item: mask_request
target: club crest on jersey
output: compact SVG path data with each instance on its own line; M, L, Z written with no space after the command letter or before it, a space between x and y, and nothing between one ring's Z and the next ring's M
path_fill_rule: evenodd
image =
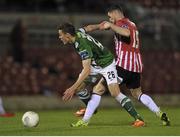
M80 52L79 53L82 59L87 59L89 56L88 51L84 50Z
M122 27L125 28L129 28L127 24L123 24Z

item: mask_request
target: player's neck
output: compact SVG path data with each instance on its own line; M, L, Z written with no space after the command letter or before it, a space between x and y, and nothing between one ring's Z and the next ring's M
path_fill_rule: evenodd
M71 39L71 43L75 43L76 37L72 37Z

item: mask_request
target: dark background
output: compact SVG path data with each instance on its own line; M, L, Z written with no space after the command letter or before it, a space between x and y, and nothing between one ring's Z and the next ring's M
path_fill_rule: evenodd
M180 0L95 0L43 0L1 0L0 3L0 95L12 96L15 95L43 95L48 96L60 94L70 85L76 80L81 69L81 63L78 55L73 50L71 47L62 47L62 43L58 39L58 25L65 21L70 21L78 28L93 23L99 23L104 20L108 20L105 10L110 3L122 4L126 15L128 17L137 24L140 34L142 45L141 51L143 56L144 69L142 77L142 88L149 94L179 94L180 86L180 30ZM103 43L107 47L114 52L113 41L113 33L110 31L98 31L91 34Z

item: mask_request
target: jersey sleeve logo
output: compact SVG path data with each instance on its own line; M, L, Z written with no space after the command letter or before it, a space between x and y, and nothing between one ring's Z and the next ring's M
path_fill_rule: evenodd
M77 30L83 33L87 33L86 32L84 28L80 28Z
M80 57L81 55L82 60L88 59L89 58L89 54L88 51L84 50L80 52L79 51Z

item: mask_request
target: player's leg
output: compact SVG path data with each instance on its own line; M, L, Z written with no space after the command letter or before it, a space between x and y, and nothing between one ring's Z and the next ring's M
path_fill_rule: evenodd
M104 79L102 78L98 83L93 89L93 93L92 94L91 99L88 103L83 119L84 121L88 122L96 110L99 105L100 101L101 101L101 97L105 90L105 88L103 84Z
M92 93L92 89L95 85L100 80L101 76L97 75L89 75L88 78L86 78L82 84L78 87L77 91L80 91L76 93L78 94L77 95L81 101L85 104L86 107L88 103L91 98ZM83 116L85 112L86 108L82 108L77 111L75 113L76 116L79 117ZM97 113L97 110L95 110L94 114Z
M90 99L91 95L90 91L88 91L87 87L88 83L84 82L78 87L77 91L77 95L82 102L86 105L87 105L87 104Z
M117 71L113 63L109 66L107 67L102 71L104 71L103 73L107 83L108 87L109 90L112 96L115 97L115 98L121 105L135 120L137 124L134 126L143 126L144 124L143 120L137 112L133 105L131 101L127 96L120 92L120 90L117 79L118 75L117 77Z
M86 89L87 83L84 82L78 87L77 92L76 94L79 98L85 105L86 107L87 105L87 104L91 97L91 95L90 91L88 91L87 87ZM81 108L75 112L74 115L78 117L80 117L84 115L86 108Z
M166 113L161 111L159 107L158 107L154 101L149 95L142 93L141 87L138 88L132 89L130 89L130 90L133 97L137 99L148 108L149 108L149 110L153 112L162 120L163 124L163 125L168 126L170 125L170 122L169 118L168 118Z
M109 83L108 88L112 96L115 97L115 98L128 113L135 119L134 125L132 126L138 126L136 127L142 126L146 125L145 124L142 118L137 112L134 106L131 101L127 96L120 92L119 85L115 83L111 84L110 85Z
M4 109L3 104L3 102L0 96L0 117L13 117L15 115L12 113L7 113Z
M5 109L4 111L3 103L1 97L0 98L0 115L5 114Z
M93 89L93 91L90 101L88 102L86 110L84 115L81 121L80 119L77 123L73 124L72 122L71 126L76 127L87 126L90 120L90 119L96 110L99 105L101 99L101 95L104 93L105 89L102 83L103 81L103 77Z
M126 85L130 90L133 97L137 99L143 104L147 107L159 117L160 117L163 122L163 125L169 125L170 123L168 118L165 112L164 114L149 95L145 94L142 93L141 86L140 87L141 74L139 73L132 72L125 70L124 70L119 67L117 67L119 77L120 76L123 80L124 78L124 82Z
M97 75L89 75L84 81L78 88L77 91L78 91L77 94L81 101L82 101L86 106L91 97L91 93L93 92L89 92L93 90L92 89L98 82L101 78L101 76Z

